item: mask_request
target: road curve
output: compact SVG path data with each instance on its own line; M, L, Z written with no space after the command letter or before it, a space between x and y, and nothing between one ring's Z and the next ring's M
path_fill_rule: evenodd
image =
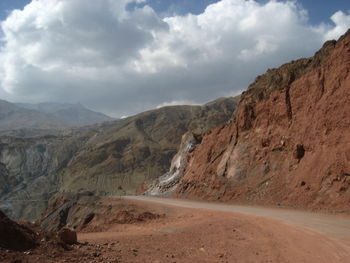
M323 235L335 241L338 241L344 250L349 252L350 257L350 216L344 215L331 215L319 213L315 213L281 208L271 208L251 206L247 206L224 204L213 203L184 200L145 196L126 196L122 198L133 200L138 200L182 207L189 208L212 210L229 212L251 216L263 217L267 219L277 220L289 225L303 228L306 230L313 231Z

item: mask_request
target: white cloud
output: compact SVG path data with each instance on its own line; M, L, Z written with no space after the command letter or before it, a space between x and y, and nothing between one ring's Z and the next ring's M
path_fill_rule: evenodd
M345 13L341 11L339 11L337 12L331 16L331 19L335 25L335 27L329 29L324 35L324 40L335 39L339 38L340 35L344 34L350 27L350 11L348 11L348 14Z
M14 10L2 24L4 35L4 44L0 56L2 63L1 77L3 93L9 100L33 102L52 101L80 102L93 108L118 116L128 115L161 105L183 102L203 102L234 93L247 87L257 74L263 73L266 69L299 57L312 55L322 44L325 39L339 37L350 25L350 15L339 11L331 17L334 25L311 26L308 22L307 12L293 1L281 2L273 0L263 5L252 0L223 0L207 7L203 14L161 18L148 6L129 11L125 7L132 2L147 2L143 0L101 0L97 1L75 0L34 0L22 10Z

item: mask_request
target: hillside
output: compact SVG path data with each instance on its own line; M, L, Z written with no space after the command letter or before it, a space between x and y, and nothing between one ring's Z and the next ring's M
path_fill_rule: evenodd
M268 70L265 75L259 76L247 91L243 93L232 123L212 130L190 154L184 175L177 189L177 195L212 200L234 200L242 202L272 204L316 208L326 208L349 211L350 193L350 105L350 31L345 35L337 41L326 42L322 49L311 58L294 61L275 69Z
M152 181L162 175L169 167L170 161L178 149L183 134L188 131L200 135L228 121L231 117L236 105L236 98L223 98L202 106L173 106L145 112L121 121L116 125L102 131L94 136L86 143L85 147L69 164L62 174L61 190L72 190L77 191L82 188L103 193L126 194L142 193Z

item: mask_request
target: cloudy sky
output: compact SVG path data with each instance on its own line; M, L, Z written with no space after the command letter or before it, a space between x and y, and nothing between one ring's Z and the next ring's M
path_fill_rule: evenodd
M162 105L206 102L221 96L235 95L244 90L255 77L270 68L300 57L311 56L327 39L336 39L350 27L350 5L348 0L317 1L311 0L290 1L218 0L29 0L2 0L0 4L1 33L2 41L0 45L0 97L9 101L34 103L47 101L81 103L90 108L118 117L132 114Z

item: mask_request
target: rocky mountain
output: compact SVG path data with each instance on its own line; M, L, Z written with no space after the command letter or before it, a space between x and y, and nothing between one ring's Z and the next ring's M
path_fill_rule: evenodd
M237 104L237 98L222 98L202 106L172 106L146 112L121 120L113 121L73 130L64 134L26 138L7 136L0 137L0 209L13 218L34 219L45 209L49 198L58 192L80 192L88 189L98 195L111 194L131 194L144 191L154 179L165 173L169 166L172 158L177 151L183 134L189 130L198 136L217 126L229 121Z
M311 58L295 60L276 69L270 69L263 75L256 78L247 91L243 93L232 123L216 128L203 137L202 141L189 155L185 171L176 191L178 195L213 200L233 200L245 202L318 208L328 208L348 211L350 200L350 73L350 30L337 41L329 41Z
M89 125L102 122L107 121L113 120L113 118L101 113L90 110L80 104L56 103L45 103L33 104L17 103L16 105L20 107L25 109L34 110L48 115L53 117L63 123L70 126L80 126Z

